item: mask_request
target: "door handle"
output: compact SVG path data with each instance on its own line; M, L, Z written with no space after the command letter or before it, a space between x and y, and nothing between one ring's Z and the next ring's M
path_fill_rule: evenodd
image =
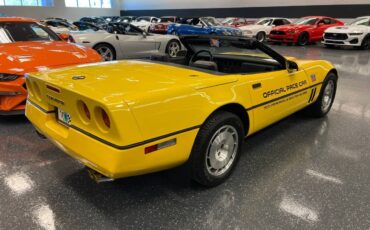
M256 83L252 85L253 90L254 89L257 89L262 87L262 84L260 83Z

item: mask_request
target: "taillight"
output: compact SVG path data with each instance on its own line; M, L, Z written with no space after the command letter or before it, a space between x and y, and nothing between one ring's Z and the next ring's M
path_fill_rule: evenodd
M88 120L91 120L91 115L89 110L86 104L82 102L83 104L82 103L84 113L85 115Z
M101 113L102 119L104 123L107 128L110 128L111 122L110 124L110 119L108 115L104 109L101 109Z
M83 101L79 100L77 103L78 111L81 119L85 124L89 124L89 123L91 119L91 115L90 111L88 107Z

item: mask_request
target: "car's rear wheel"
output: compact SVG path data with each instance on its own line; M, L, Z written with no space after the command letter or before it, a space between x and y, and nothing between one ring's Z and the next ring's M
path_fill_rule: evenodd
M115 51L113 47L107 44L100 44L94 47L94 48L99 54L103 59L105 61L109 61L116 60L116 56Z
M264 42L266 39L266 34L263 32L258 32L256 36L256 40L260 42Z
M370 35L366 36L363 40L361 45L361 49L366 50L370 49Z
M172 40L167 44L166 53L172 58L177 57L177 53L181 50L181 46L179 41L173 40Z
M304 32L300 34L298 38L298 42L297 40L298 45L303 46L307 45L309 42L309 34L306 32Z
M244 137L244 130L242 122L239 117L232 113L221 111L222 112L217 112L209 118L201 128L198 134L192 150L191 156L189 161L192 179L201 184L208 187L217 186L230 176L240 156L242 145L242 141Z
M322 117L326 115L330 110L334 101L336 93L337 85L337 78L336 74L332 73L329 73L324 82L321 89L319 96L316 101L316 102L309 106L305 111L310 115L316 117Z

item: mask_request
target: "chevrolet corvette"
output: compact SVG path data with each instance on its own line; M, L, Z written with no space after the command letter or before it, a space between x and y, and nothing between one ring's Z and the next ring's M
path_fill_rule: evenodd
M331 27L342 26L345 24L337 19L324 16L307 16L299 19L293 23L288 25L277 26L270 32L269 37L269 41L277 43L281 43L296 44L302 46L315 42L320 42L322 39L325 30Z
M20 114L24 113L25 104L27 96L27 90L24 77L25 73L51 68L61 67L76 64L97 62L101 61L101 57L92 49L86 48L65 42L56 34L48 28L31 19L21 18L0 18L0 114L5 115L16 114Z
M335 46L348 46L357 47L365 50L370 48L370 16L366 16L357 18L352 22L349 25L336 27L332 27L326 30L323 37L323 43L326 47L331 48Z
M325 116L330 110L335 97L338 75L332 64L323 60L301 60L290 57L284 57L267 46L255 40L240 37L222 36L187 36L179 38L188 50L182 62L172 63L150 60L129 60L76 66L57 70L51 70L27 75L27 85L31 92L27 104L26 115L41 136L47 137L58 147L90 168L91 175L98 181L105 181L117 178L139 175L171 168L187 163L190 175L196 181L205 186L215 186L223 182L233 171L241 154L244 138L300 110L315 117Z
M154 54L167 54L171 57L176 57L177 53L181 50L181 44L177 36L169 35L162 35L152 34L145 32L139 28L130 24L124 23L110 23L108 26L108 31L86 32L70 32L70 41L88 47L95 49L102 57L105 61L109 61L126 58L144 58L149 57Z

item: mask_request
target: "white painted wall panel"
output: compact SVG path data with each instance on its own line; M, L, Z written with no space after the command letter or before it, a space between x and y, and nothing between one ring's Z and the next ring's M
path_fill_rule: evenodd
M137 10L160 9L182 9L205 8L218 8L241 7L255 7L278 6L293 6L316 5L342 5L365 4L370 4L370 0L325 0L327 1L319 0L123 0L122 5L122 9L127 10Z
M112 16L116 15L116 16L120 15L120 11L122 6L122 0L112 0L112 9L85 8L66 8L63 0L54 0L54 7L28 7L6 6L0 6L0 13L6 14L8 16L16 16L27 17L37 19L42 19L48 17L61 17L66 18L72 20L76 20L84 16Z

